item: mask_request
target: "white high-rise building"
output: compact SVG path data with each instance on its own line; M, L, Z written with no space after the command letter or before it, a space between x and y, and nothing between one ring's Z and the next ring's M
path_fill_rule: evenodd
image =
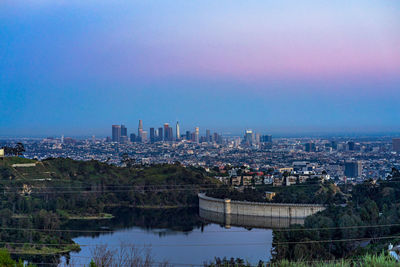
M195 142L198 143L200 142L199 137L199 127L196 127L195 130Z
M255 138L252 130L247 129L245 132L244 141L245 144L248 145L253 145Z
M176 140L180 140L180 129L179 122L177 122L176 125Z

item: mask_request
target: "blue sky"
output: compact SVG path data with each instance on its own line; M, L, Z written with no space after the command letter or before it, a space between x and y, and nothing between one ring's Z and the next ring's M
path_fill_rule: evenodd
M203 132L207 128L221 132L241 133L247 127L264 133L353 132L400 132L400 3L396 1L336 1L328 3L315 0L297 1L162 1L52 1L48 0L26 1L7 1L0 2L0 136L77 135L108 135L112 124L125 123L129 129L136 129L138 119L143 119L146 128L168 122L172 124L179 120L184 130L199 126Z

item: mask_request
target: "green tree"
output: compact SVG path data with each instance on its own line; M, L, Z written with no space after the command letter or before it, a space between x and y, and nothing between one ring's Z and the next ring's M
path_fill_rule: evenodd
M6 250L0 250L0 266L5 267L15 267L16 262L13 260L12 259L8 251Z
M25 150L24 145L20 142L18 142L15 147L14 150L16 155L19 156L17 155L22 155Z
M22 260L20 260L17 262L12 259L9 252L7 250L1 249L0 250L0 266L3 267L35 267L37 266L30 264L25 266Z

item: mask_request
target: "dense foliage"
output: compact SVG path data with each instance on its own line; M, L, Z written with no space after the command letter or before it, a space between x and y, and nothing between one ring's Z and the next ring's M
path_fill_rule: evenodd
M72 242L70 235L66 232L53 231L60 229L67 219L103 216L106 207L124 206L137 207L185 207L198 205L197 193L205 187L214 186L213 182L202 169L186 168L178 164L167 165L119 167L96 161L76 161L69 159L49 159L39 162L18 158L4 158L0 163L0 219L0 226L5 229L0 230L0 239L13 254L42 254L63 253L80 248ZM11 167L16 163L32 163L36 163L36 167Z
M6 250L0 249L0 266L3 267L34 267L36 266L31 264L25 265L22 260L19 260L18 262L12 259L8 251Z
M292 226L290 231L274 231L274 238L275 248L273 252L275 261L284 259L297 260L333 259L347 257L352 257L369 252L375 253L387 248L389 242L399 244L400 222L400 177L399 172L394 169L390 178L386 181L380 181L376 183L369 181L362 184L345 186L343 190L351 193L352 198L346 206L334 205L329 206L326 210L306 218L304 226Z
M227 186L222 187L217 190L213 190L209 192L209 196L220 198L229 198L233 200L245 201L262 202L287 203L328 204L326 205L346 203L347 196L341 192L340 188L330 181L324 181L317 179L310 179L303 183L299 183L291 186L275 187L271 185L262 185L255 187L247 187L240 191L231 188ZM276 193L276 195L272 200L268 200L265 196L265 191L271 191Z
M216 190L216 183L202 168L185 168L179 164L167 165L139 166L119 167L96 161L76 161L69 159L49 159L39 162L16 157L0 159L0 238L3 246L15 256L19 255L34 262L38 262L38 255L62 254L80 248L72 242L70 233L57 231L64 228L69 218L102 217L107 207L125 206L130 207L185 207L198 205L197 192L206 191L208 195L221 198L228 197L235 200L265 201L265 191L274 191L278 194L273 198L273 202L321 203L327 205L327 210L306 218L304 226L296 225L285 231L274 230L274 239L273 262L282 262L286 260L298 261L319 260L333 260L344 257L357 257L368 252L375 253L386 248L389 241L397 245L400 240L395 238L400 232L400 172L394 168L388 180L375 182L367 181L363 184L338 187L329 181L309 180L305 184L276 188L272 188L265 185L254 188L245 188L242 193L225 186L218 185ZM138 223L144 226L151 226L159 223L152 217L137 211ZM192 230L191 225L198 225L198 221L189 216L181 220L190 222L183 230ZM35 163L36 167L11 167L17 163ZM222 266L232 260L219 260ZM165 217L178 219L168 212ZM240 267L242 262L232 261Z
M160 206L180 206L197 205L197 197L196 192L203 187L213 184L203 171L196 169L184 168L178 164L172 165L165 164L142 167L123 168L96 161L89 161L85 162L59 158L46 160L37 163L36 167L26 168L12 168L3 161L0 171L0 190L7 192L3 198L7 202L1 207L10 209L14 213L31 213L43 209L47 211L67 210L95 214L101 212L105 205Z
M281 260L274 263L264 262L261 261L255 266L260 267L323 267L361 267L365 266L388 267L394 267L399 266L399 263L393 258L386 253L381 253L377 254L367 254L351 260L347 260L343 259L330 261L323 261L325 260L315 261L299 260L297 261ZM214 262L206 264L204 266L211 267L249 267L254 266L245 261L241 259L225 259L227 258L221 259L217 258Z

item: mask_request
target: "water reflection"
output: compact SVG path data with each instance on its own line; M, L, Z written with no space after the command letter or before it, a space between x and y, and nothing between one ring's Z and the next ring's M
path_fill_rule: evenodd
M205 219L208 221L221 224L227 228L229 228L232 226L239 226L249 228L265 228L269 229L278 228L286 228L294 224L304 224L304 219L299 219L275 217L266 217L256 216L240 215L219 213L200 209L199 212L200 217Z
M232 227L228 229L216 224L211 223L204 226L193 230L189 232L181 232L173 230L164 235L158 235L158 230L154 229L150 231L134 226L129 229L117 230L109 235L101 235L97 237L80 237L74 238L75 242L82 245L82 250L78 253L71 253L70 258L72 262L80 266L87 265L92 257L92 250L95 246L102 245L106 245L111 249L117 249L123 244L129 244L139 248L147 247L151 249L151 253L156 262L162 262L166 260L174 266L180 266L201 265L205 262L211 262L215 257L224 258L241 258L255 265L259 260L268 261L271 256L273 234L271 230L266 229L254 228L250 230L242 227Z
M164 209L149 209L127 208L117 208L110 211L115 218L106 220L73 220L68 222L64 227L66 229L82 231L80 232L73 232L71 237L86 236L96 237L102 234L110 234L114 231L129 229L133 227L138 227L151 233L159 235L169 235L177 233L188 232L204 227L208 222L199 216L198 208L186 208Z
M201 211L196 208L154 210L150 209L117 208L111 211L115 218L107 220L100 220L70 221L62 229L77 230L81 232L70 231L70 235L75 242L82 245L80 252L72 252L62 258L61 263L72 262L79 266L87 265L91 258L91 249L98 245L106 245L113 249L118 248L123 242L140 246L150 246L156 261L167 260L171 263L180 263L200 264L211 261L216 257L239 257L256 264L260 259L265 261L270 258L272 246L272 231L261 228L283 227L296 222L289 222L285 219L269 220L257 218L232 216L225 218L217 214ZM59 258L51 260L47 259L42 262L50 262L59 263ZM229 228L223 227L227 225L232 226ZM34 262L41 262L37 258ZM248 228L235 227L235 225ZM250 230L250 228L260 228Z

